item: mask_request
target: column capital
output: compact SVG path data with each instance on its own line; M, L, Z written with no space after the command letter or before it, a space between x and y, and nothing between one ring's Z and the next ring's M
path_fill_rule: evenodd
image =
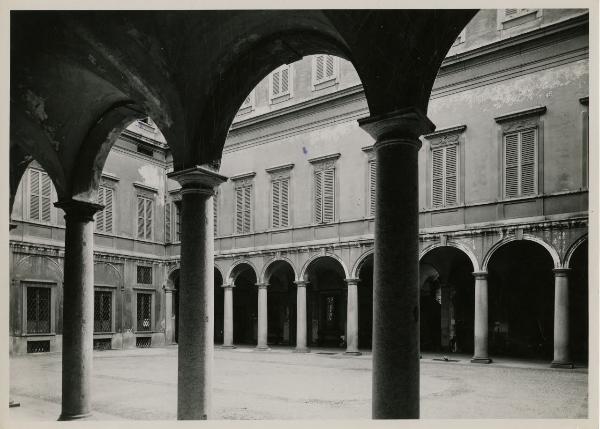
M304 280L299 280L292 282L298 287L305 287L311 282Z
M175 180L180 183L182 187L181 192L182 195L189 193L199 193L211 196L214 195L214 188L223 182L227 181L227 177L226 177L206 168L200 166L197 166L186 169L172 172L166 175L169 178Z
M54 203L54 206L61 209L65 212L65 218L71 218L75 220L88 221L93 221L93 218L96 213L104 208L103 205L87 201L72 199L60 200Z
M255 285L260 289L265 289L270 285L267 283L256 283Z
M227 284L229 283L225 283L220 286L223 288L229 288L231 289L235 287L235 284L233 283Z
M487 271L477 271L472 273L472 275L477 279L487 279L488 273Z
M557 277L567 277L572 270L569 268L555 268L552 270L556 278Z
M360 281L360 279L358 278L347 278L343 280L345 281L347 285L358 285L358 284Z
M376 141L376 148L378 143L383 141L390 142L397 140L411 140L420 148L421 144L419 138L422 135L427 134L435 130L435 126L417 107L410 107L376 116L371 116L358 121L360 127L372 136Z

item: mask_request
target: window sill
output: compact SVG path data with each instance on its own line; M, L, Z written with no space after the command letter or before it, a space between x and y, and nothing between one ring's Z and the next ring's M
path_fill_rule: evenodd
M134 331L134 334L137 336L149 335L157 333L160 333L157 331Z
M20 335L23 337L47 337L56 336L56 333L25 333Z
M339 83L338 82L337 78L330 78L330 79L317 82L313 83L313 91L317 91L335 86Z
M273 105L277 104L282 103L291 99L292 98L290 93L285 93L287 94L282 94L275 97L271 97L270 100L270 104Z
M117 333L115 332L94 332L93 336L94 336L95 339L99 339L110 338Z

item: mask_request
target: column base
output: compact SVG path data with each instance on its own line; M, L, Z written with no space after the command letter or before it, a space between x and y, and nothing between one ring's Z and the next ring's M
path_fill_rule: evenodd
M308 348L296 348L291 351L294 353L310 353L310 349Z
M219 346L218 347L218 348L223 349L234 349L237 347L233 345L221 345Z
M258 351L270 351L271 349L267 346L258 346L253 350Z
M67 414L61 413L61 414L58 419L58 421L63 421L80 420L88 418L92 416L92 415L91 411L90 413L78 414Z
M550 366L552 368L574 369L574 365L572 363L568 362L561 362L553 361Z
M358 351L346 351L345 350L344 355L357 356L363 355L362 354L362 353Z
M492 359L488 358L484 358L474 357L471 359L471 363L486 364L488 364L492 363Z

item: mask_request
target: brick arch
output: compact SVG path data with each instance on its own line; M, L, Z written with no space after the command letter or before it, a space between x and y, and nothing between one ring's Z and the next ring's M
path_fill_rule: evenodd
M560 268L561 264L559 255L555 248L538 237L536 237L528 234L524 234L522 239L518 239L516 236L512 235L501 240L494 244L488 251L484 258L481 268L482 271L486 271L490 260L494 253L505 244L515 241L531 241L539 244L547 250L553 261L554 268Z
M462 244L450 241L449 240L446 244L436 243L429 246L421 251L419 255L419 261L421 261L424 256L431 251L438 248L445 247L452 247L461 251L469 258L472 264L473 270L475 272L479 271L479 263L475 255L472 250Z

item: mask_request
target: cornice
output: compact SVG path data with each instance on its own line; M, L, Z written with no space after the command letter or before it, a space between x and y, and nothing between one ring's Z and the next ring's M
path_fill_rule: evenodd
M309 163L314 164L322 163L330 161L334 161L338 159L341 155L340 153L332 153L334 154L330 154L313 158L309 159L308 160Z
M159 189L154 187L138 182L133 182L133 186L137 188L143 189L154 193L158 193Z
M536 106L534 107L525 109L508 113L500 116L495 117L494 119L497 123L501 123L514 120L526 118L526 117L537 116L544 114L547 110L546 106Z
M286 164L280 165L272 167L265 169L266 172L270 174L277 173L288 170L290 170L294 167L294 163L288 163Z
M431 133L422 136L427 139L431 139L441 137L452 134L459 134L465 131L468 125L457 125L455 126L448 127L441 129L439 129Z
M234 182L237 181L250 179L256 176L256 172L246 172L244 173L238 174L230 177L230 180Z

